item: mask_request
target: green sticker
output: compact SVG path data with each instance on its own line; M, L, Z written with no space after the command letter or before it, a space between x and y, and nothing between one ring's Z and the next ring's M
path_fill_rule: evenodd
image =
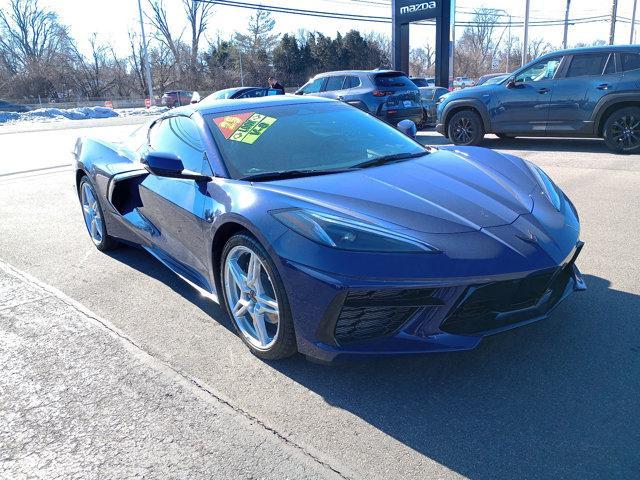
M253 144L268 128L275 123L277 119L272 117L268 117L256 113L246 120L235 132L229 139L230 140L251 144Z

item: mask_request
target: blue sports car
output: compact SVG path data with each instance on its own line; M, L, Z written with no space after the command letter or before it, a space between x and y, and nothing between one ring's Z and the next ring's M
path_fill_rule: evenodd
M80 138L75 149L77 188L86 226L97 249L108 250L122 243L140 246L203 293L223 303L240 336L255 355L267 359L283 358L298 352L325 363L340 357L464 350L476 347L484 336L545 318L553 308L575 290L585 289L575 261L582 247L578 215L572 203L540 168L519 158L476 147L425 148L409 136L370 115L340 102L320 98L282 96L205 102L172 110L119 144Z

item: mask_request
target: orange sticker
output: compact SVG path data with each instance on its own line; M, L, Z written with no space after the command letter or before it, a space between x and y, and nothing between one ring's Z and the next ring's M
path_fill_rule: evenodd
M253 112L245 112L247 113L242 113L224 116L224 117L215 118L214 121L225 138L229 139L242 124L250 117L255 113Z

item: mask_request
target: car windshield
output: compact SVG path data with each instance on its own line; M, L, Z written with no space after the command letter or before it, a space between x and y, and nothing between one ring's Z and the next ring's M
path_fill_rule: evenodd
M237 179L275 172L327 172L352 168L364 168L363 163L385 157L397 160L425 152L423 147L391 126L354 107L338 103L327 103L313 102L249 108L204 116L218 146L231 177Z
M429 86L429 82L424 78L412 78L411 80L416 86L421 87L427 87Z

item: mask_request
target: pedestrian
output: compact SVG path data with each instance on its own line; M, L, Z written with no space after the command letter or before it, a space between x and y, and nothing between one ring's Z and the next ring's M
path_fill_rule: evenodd
M272 76L268 78L269 89L278 90L280 95L285 93L285 91L284 86L279 83L275 77Z

